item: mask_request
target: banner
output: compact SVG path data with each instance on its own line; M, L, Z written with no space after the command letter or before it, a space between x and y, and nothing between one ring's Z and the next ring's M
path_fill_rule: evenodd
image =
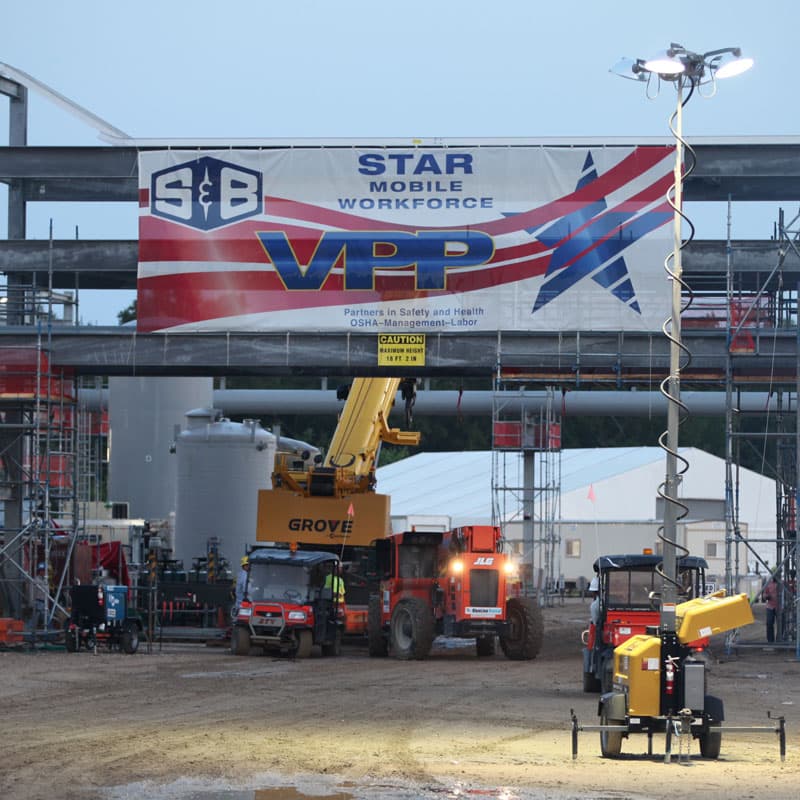
M671 290L662 265L671 248L671 209L665 198L673 178L674 146L504 146L487 144L465 147L366 147L332 146L216 151L142 151L139 158L140 193L138 330L213 331L298 331L396 333L519 331L656 331L669 315Z

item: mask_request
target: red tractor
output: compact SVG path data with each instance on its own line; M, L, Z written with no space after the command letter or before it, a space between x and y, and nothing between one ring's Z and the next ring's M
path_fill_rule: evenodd
M399 659L426 659L437 636L476 638L477 656L494 655L496 638L507 658L518 660L535 658L541 647L544 632L541 611L535 599L522 596L516 563L501 550L502 540L499 529L493 526L467 526L448 532L407 532L395 534L374 543L380 593L370 597L367 628L369 655L378 657L390 654Z

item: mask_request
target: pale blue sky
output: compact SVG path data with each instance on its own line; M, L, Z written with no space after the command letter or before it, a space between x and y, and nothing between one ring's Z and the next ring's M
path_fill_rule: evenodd
M654 3L511 0L407 0L403 2L298 0L243 0L226 4L204 0L140 0L136 3L46 0L7 0L0 29L0 61L21 69L136 138L345 137L668 136L667 120L675 104L675 91L667 85L656 99L647 99L643 85L616 77L608 71L621 56L646 57L676 41L697 52L735 45L757 60L753 70L735 79L720 82L714 98L695 97L684 112L685 136L800 135L800 112L793 98L794 76L787 73L795 50L800 13L794 0ZM131 204L106 209L94 204L35 204L28 214L28 238L47 238L51 218L56 238L95 238L136 238L136 208ZM39 96L31 94L29 132L30 145L98 145L95 132ZM775 206L735 207L731 231L735 238L768 238L777 213ZM133 293L81 293L81 315L85 322L116 325L116 312L133 298ZM707 239L726 237L725 209L697 209L698 233ZM7 143L7 103L0 97L0 145ZM5 190L0 188L0 236L6 236Z

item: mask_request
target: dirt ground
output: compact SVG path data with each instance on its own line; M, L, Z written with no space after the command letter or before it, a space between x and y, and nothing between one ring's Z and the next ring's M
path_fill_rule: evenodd
M579 635L588 614L588 603L576 598L544 610L546 637L540 657L531 662L511 662L500 656L478 660L472 648L440 648L424 663L369 658L364 644L346 645L342 657L293 660L261 655L234 657L225 648L169 643L149 654L144 643L134 656L105 652L68 654L60 649L0 652L0 705L3 711L0 798L24 800L109 797L109 788L135 782L149 782L113 796L139 797L162 796L154 788L186 776L237 787L264 773L310 776L348 797L362 796L341 787L378 784L416 787L448 797L473 793L501 797L661 798L684 792L705 798L796 797L800 747L800 666L792 651L743 644L763 637L762 609L756 624L741 631L742 646L726 655L723 640L711 642L714 661L708 689L724 699L727 725L773 725L766 712L786 716L787 756L781 763L776 733L724 733L721 757L716 762L701 759L694 743L689 763L663 763L664 737L654 738L655 756L646 756L646 736L634 736L624 742L621 760L601 759L597 732L580 733L578 759L571 759L570 710L574 709L580 724L597 724L597 695L583 694Z

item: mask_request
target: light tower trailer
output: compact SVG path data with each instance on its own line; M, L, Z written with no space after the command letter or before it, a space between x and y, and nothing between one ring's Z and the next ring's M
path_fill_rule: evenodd
M715 760L720 754L724 715L723 700L707 693L706 660L696 657L689 643L752 623L753 616L748 597L743 594L726 597L723 590L676 605L676 632L650 632L632 637L614 649L613 689L601 695L598 705L599 725L581 727L572 712L573 758L577 757L577 734L579 730L599 730L602 756L609 758L619 757L623 740L636 732L648 735L648 754L652 754L652 736L663 732L666 737L665 760L670 761L673 736L677 736L682 745L694 739L698 740L701 756ZM777 727L726 727L725 730L774 731L779 734L782 760L785 756L784 718L780 716Z

